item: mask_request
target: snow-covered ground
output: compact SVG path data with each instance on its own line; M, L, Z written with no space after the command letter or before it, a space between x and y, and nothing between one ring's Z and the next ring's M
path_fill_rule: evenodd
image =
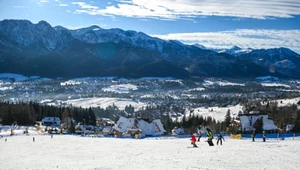
M73 80L67 80L69 81L61 82L60 84L61 86L72 85L78 85L82 83L82 82L77 81Z
M132 90L136 90L139 88L135 85L131 84L120 84L118 85L112 85L108 87L102 88L103 91L106 92L124 93L128 93Z
M271 87L279 87L292 88L290 87L292 86L281 83L262 83L261 82L262 86Z
M245 86L245 84L241 83L235 83L224 80L222 81L218 81L204 80L203 86L204 85L205 87L209 87L213 85L226 86Z
M226 115L229 109L232 117L236 117L237 116L239 112L243 112L242 108L244 107L240 105L234 105L236 106L220 107L202 107L191 109L194 111L192 112L195 116L197 115L205 117L209 117L208 116L212 117L217 120L222 121L224 120ZM187 110L186 113L187 116L189 116L189 114L191 111L192 110Z
M298 98L286 99L281 99L275 100L271 100L271 102L277 102L279 107L280 107L296 104L296 106L299 101L300 101L300 97L296 97ZM266 104L265 102L264 104Z
M136 101L132 99L113 98L82 98L80 99L74 99L63 101L63 103L70 104L74 105L73 106L86 108L93 107L98 107L105 108L109 106L115 105L116 106L121 110L124 110L126 106L130 106L129 105L133 106L137 109L139 109L144 106L146 106L146 104L142 102Z
M209 147L204 138L197 142L198 148L191 148L190 142L188 138L148 138L139 140L135 139L101 138L82 137L76 136L54 135L53 139L48 135L31 135L27 136L19 136L5 137L0 139L0 170L25 170L30 169L47 170L52 169L75 170L155 170L159 169L168 170L181 170L186 169L190 170L207 169L232 169L230 170L253 169L257 170L264 169L280 170L285 169L294 170L299 169L300 163L300 139L272 140L268 140L264 143L260 138L253 142L249 139L241 140L237 140L225 138L223 145ZM35 142L32 141L35 136Z

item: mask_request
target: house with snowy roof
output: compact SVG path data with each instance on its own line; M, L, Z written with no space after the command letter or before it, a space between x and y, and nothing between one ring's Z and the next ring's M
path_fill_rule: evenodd
M93 134L95 131L95 127L92 125L84 125L80 123L79 122L76 126L75 124L75 133L78 134L83 134L81 133L89 134Z
M277 131L277 126L275 125L273 120L269 118L267 114L260 113L256 113L252 112L248 114L240 114L238 115L240 119L241 129L243 133L248 132L252 132L255 128L258 122L258 120L262 120L263 127L261 128L265 131Z
M103 127L108 126L112 126L116 123L115 122L108 118L106 118L98 117L96 120L96 125L99 126L105 126Z
M147 122L147 121L141 119L131 118L120 117L120 118L114 126L113 127L115 136L116 135L121 135L119 136L130 135L141 134L142 137L147 136L156 136L163 135L166 131L163 126L163 125L159 119L152 120L151 122Z
M58 117L44 117L42 120L42 124L45 126L60 126L61 122L60 118Z

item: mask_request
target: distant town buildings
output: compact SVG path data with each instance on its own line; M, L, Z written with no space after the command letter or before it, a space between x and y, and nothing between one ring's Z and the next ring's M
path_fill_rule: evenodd
M58 117L44 117L42 120L42 124L45 126L60 126L61 122L60 118Z
M152 120L151 122L148 122L142 119L120 117L120 118L117 123L113 127L115 135L121 135L119 136L130 135L134 135L138 134L142 136L142 137L147 136L156 136L163 135L166 131L163 126L163 125L159 119Z

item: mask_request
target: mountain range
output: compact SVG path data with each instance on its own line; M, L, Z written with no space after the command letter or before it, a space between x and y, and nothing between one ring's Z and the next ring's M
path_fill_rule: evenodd
M199 44L191 45L187 45L180 42L172 40L166 41L143 33L130 30L126 31L117 28L113 29L104 29L94 25L89 27L75 30L71 30L60 26L53 27L45 21L34 24L27 20L4 20L0 22L0 72L5 72L16 73L26 75L34 75L48 77L77 77L100 76L111 76L130 77L134 78L141 77L175 77L182 78L192 76L243 78L249 78L268 75L281 77L294 78L300 78L300 55L287 48L263 49L242 49L236 46L231 49L219 50L208 49Z

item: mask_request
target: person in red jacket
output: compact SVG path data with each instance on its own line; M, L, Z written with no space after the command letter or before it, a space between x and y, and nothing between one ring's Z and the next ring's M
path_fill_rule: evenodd
M190 138L191 142L191 145L192 143L193 147L197 147L196 142L196 136L195 138L194 134L191 133L191 140Z

